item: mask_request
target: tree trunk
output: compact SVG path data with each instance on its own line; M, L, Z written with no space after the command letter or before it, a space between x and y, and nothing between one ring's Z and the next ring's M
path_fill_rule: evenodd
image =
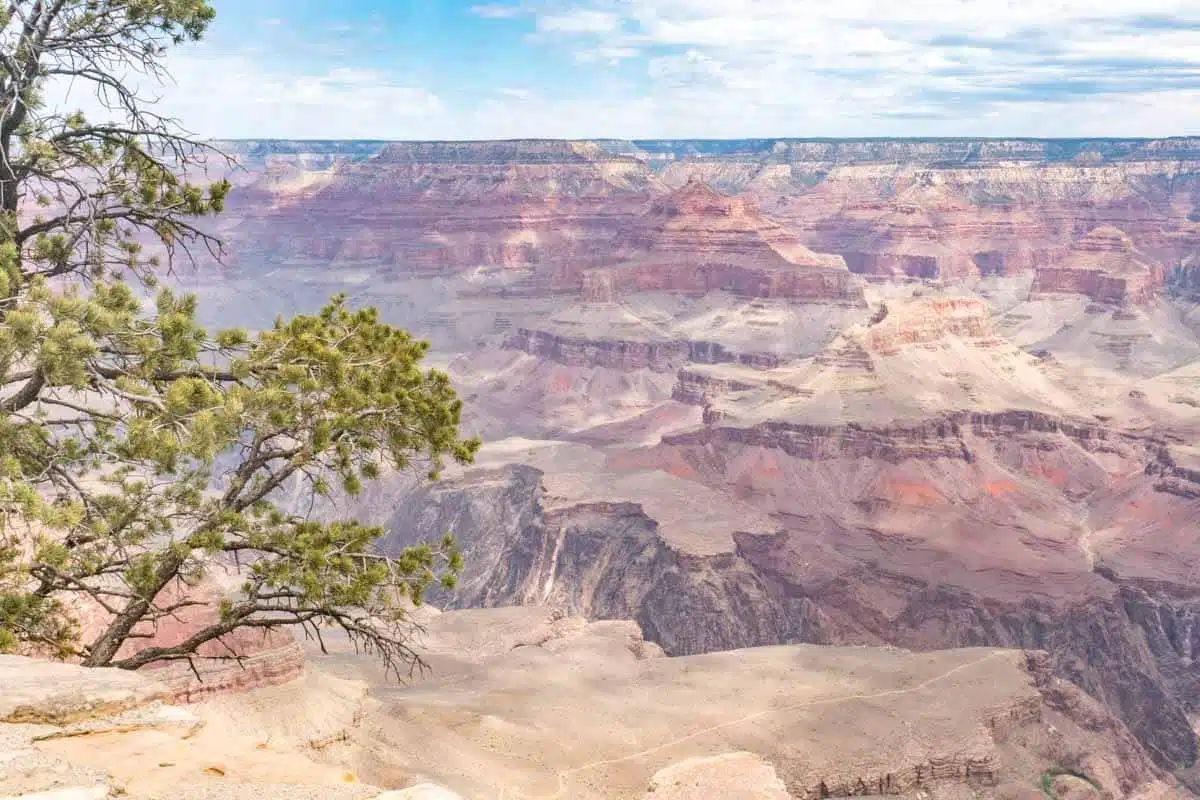
M153 589L145 596L130 601L125 607L110 623L106 629L88 648L88 654L82 662L85 667L101 667L110 665L137 625L146 617L154 600L170 581L176 577L186 558L171 552L164 554L156 574Z

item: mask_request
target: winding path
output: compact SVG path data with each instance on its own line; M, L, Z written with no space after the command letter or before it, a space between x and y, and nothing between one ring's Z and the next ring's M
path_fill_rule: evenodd
M497 800L560 800L566 791L570 777L598 768L636 760L717 731L736 726L773 714L821 705L831 705L854 700L869 700L914 693L925 689L953 675L1010 652L999 650L967 663L961 664L911 687L837 697L802 701L776 708L766 709L698 730L658 745L614 758L598 760L557 772L558 789L551 795L531 795L507 786L502 787Z

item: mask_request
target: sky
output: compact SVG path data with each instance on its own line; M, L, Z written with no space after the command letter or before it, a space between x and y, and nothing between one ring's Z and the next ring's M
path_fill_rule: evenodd
M380 139L857 137L886 136L1156 136L1200 134L1200 2L1193 0L311 0L212 0L218 16L203 42L175 48L166 63L175 81L156 90L164 109L198 135L225 138L357 138Z

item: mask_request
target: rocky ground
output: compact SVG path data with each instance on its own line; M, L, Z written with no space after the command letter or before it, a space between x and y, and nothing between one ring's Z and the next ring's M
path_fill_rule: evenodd
M1044 780L1071 783L1061 797L1162 798L1178 796L1173 778L1157 769L1125 728L1094 701L1049 673L1042 654L981 648L925 653L878 648L774 647L669 659L630 622L592 623L537 607L425 613L423 644L432 671L399 686L334 639L329 655L314 654L302 678L182 707L163 702L170 690L143 675L0 657L0 763L0 796L35 800L78 800L114 797L231 800L268 797L414 799L686 798L717 797L750 800L884 794L918 798L1037 798Z
M362 722L367 686L312 670L288 683L191 705L174 705L172 688L143 674L49 663L13 656L0 657L0 798L28 800L98 800L120 797L142 800L245 800L271 798L326 800L450 798L454 795L419 786L389 792L362 782L344 765L350 732Z

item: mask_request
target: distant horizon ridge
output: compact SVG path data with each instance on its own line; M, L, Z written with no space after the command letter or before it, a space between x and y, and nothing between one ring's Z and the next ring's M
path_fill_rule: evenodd
M978 137L974 136L877 136L831 137L778 136L758 137L584 137L580 138L542 137L439 139L347 138L325 137L208 137L206 141L248 142L265 141L314 142L349 142L369 144L491 143L542 142L755 142L880 142L885 141L908 142L1143 142L1200 139L1200 133L1142 137L1099 136L1069 137L1001 136Z

